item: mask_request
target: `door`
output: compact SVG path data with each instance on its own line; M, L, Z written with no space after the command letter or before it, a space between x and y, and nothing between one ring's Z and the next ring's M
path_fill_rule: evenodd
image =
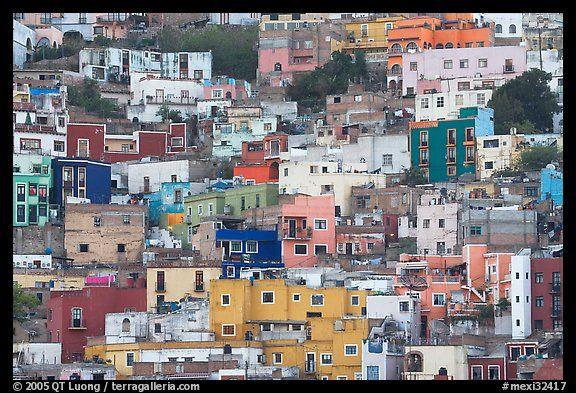
M427 316L421 316L421 338L426 338L427 322Z
M296 221L295 219L291 219L287 221L289 221L289 224L288 237L293 238L297 237L296 236Z
M35 205L29 205L29 222L32 223L37 223L38 218L37 217L37 206Z
M149 177L144 177L144 191L142 192L146 193L150 192L150 181Z
M306 358L306 366L305 368L306 372L310 372L312 373L316 371L315 368L315 353L307 353Z
M346 243L346 255L352 255L353 251L353 244L351 243Z
M204 290L203 271L196 271L195 276L195 282L196 290L198 291L202 291Z
M156 103L160 103L164 101L164 90L162 89L156 89Z

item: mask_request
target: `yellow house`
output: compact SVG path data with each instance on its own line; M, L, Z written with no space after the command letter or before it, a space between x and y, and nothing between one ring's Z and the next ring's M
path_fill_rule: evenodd
M217 340L241 341L254 340L262 342L266 365L295 366L299 368L302 378L328 379L361 379L362 340L368 336L368 322L365 316L366 298L370 291L363 290L350 290L343 287L323 288L313 289L305 285L289 284L282 279L261 280L219 280L211 282L210 323L211 329L215 334Z
M172 350L191 351L200 351L204 349L219 349L221 352L227 343L232 348L242 348L247 347L256 348L261 348L261 343L255 342L238 342L232 343L225 341L167 342L153 342L149 341L145 342L105 344L104 337L89 337L85 349L85 359L91 360L95 357L102 359L108 364L114 365L116 370L118 379L125 379L133 375L133 366L128 362L136 363L141 361L143 352L148 354L157 352L159 354Z
M177 261L148 263L147 270L147 308L149 312L155 312L159 303L166 302L177 302L188 296L203 298L209 296L211 280L220 278L221 272L221 268L214 263L209 261L195 262L189 262L185 260L175 260Z
M28 103L30 102L30 97L29 86L28 84L14 83L13 86L13 102Z
M395 28L397 21L405 19L402 15L392 17L378 18L374 20L356 20L346 24L346 33L345 38L341 41L339 49L343 52L352 56L355 50L364 50L367 59L378 60L379 55L382 61L386 61L385 56L387 52L388 44L387 40L388 30Z
M14 269L13 276L13 281L19 284L23 288L50 288L55 290L70 289L82 289L84 286L87 273L81 274L66 274L58 273L55 271L38 271L22 269ZM52 282L52 286L49 284Z

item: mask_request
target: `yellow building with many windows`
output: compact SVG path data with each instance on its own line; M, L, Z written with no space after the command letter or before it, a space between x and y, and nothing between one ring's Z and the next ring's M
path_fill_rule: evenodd
M291 284L283 279L267 279L263 280L216 280L211 282L210 321L211 330L215 333L216 340L235 341L256 341L262 343L266 365L295 366L300 369L301 378L330 379L361 379L362 340L368 336L368 322L365 316L367 290L351 290L344 287L310 288L305 285Z

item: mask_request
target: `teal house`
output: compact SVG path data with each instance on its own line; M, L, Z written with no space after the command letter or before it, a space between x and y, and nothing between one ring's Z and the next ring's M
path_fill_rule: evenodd
M13 226L26 226L33 225L44 226L49 219L49 193L52 186L51 157L33 154L13 154Z
M469 108L461 108L458 119L433 121L410 122L410 140L409 144L412 168L421 169L425 174L429 182L444 182L458 177L465 173L476 174L476 137L494 135L493 109L489 108L467 107Z

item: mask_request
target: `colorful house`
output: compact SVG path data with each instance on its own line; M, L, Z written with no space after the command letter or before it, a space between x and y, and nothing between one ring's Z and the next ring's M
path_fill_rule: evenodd
M424 173L429 182L435 182L448 181L465 173L469 173L475 177L476 171L476 136L494 135L493 108L484 108L471 107L460 109L459 119L452 120L410 122L410 133L411 139L410 146L412 167L421 169Z
M237 164L234 168L234 177L241 177L244 184L257 184L269 182L277 182L279 178L280 153L288 151L288 135L279 133L265 136L262 141L243 142L242 147L242 162Z
M99 204L109 204L111 197L111 164L89 159L81 158L76 159L60 158L54 158L52 161L53 174L54 178L51 196L51 202L64 208L67 196L81 198L88 198L92 203Z
M259 280L216 280L212 282L210 309L210 329L214 332L216 340L226 340L231 343L252 341L256 344L262 343L264 351L266 365L298 366L302 379L361 379L362 361L362 340L368 336L368 320L366 316L366 298L371 292L367 290L349 289L343 287L321 288L311 288L305 285L291 284L283 279L263 279Z
M335 217L334 194L314 196L297 194L292 196L283 196L280 219L282 242L282 259L286 267L310 267L316 265L319 254L336 254L336 246Z
M33 225L44 226L49 219L49 196L52 185L51 157L32 154L13 154L13 226L24 226Z
M541 177L540 202L549 198L553 201L555 206L563 206L563 172L558 171L554 168L545 168L541 170Z
M257 269L280 268L284 267L281 261L281 244L276 230L256 230L246 229L242 230L232 229L220 229L216 231L216 241L220 243L223 249L222 264L222 278L239 278L241 270L252 269Z

